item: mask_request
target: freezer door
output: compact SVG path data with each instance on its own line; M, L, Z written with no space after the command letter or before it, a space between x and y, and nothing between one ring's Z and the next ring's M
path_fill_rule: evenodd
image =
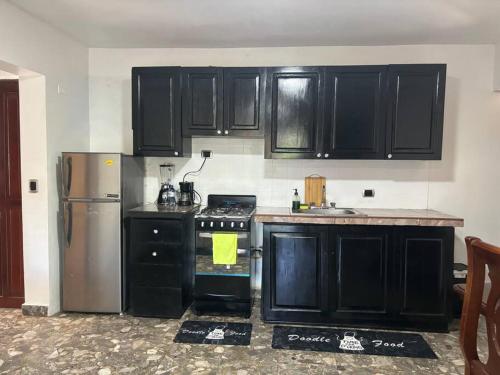
M63 311L100 312L121 313L121 229L120 202L95 203L73 202L64 202L64 231L63 278Z
M62 160L62 191L64 199L120 199L121 187L121 154L115 153L63 153Z

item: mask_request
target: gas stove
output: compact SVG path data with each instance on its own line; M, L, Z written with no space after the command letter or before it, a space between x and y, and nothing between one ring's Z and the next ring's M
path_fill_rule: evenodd
M256 197L249 195L208 195L208 205L200 213L195 216L196 230L219 231L249 231L252 216L255 210L256 204Z

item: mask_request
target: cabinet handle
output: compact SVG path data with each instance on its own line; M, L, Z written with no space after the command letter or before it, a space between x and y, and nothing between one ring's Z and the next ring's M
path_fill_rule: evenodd
M390 159L392 158L392 154L388 154L387 156L389 160Z
M319 158L323 155L321 153L317 153L316 157L317 155L317 158Z
M159 231L156 229L154 229L153 232L154 234L158 234Z
M217 130L217 134L221 134L221 130Z
M178 156L179 154L176 150L174 153L175 156Z
M225 135L228 135L229 133L228 129L227 131L226 129L224 132Z
M327 158L329 157L329 154L327 153L325 153L324 157Z
M157 252L152 252L152 256L155 257L157 256Z

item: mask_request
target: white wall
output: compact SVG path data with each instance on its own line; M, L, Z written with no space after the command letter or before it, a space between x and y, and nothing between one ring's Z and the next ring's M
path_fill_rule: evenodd
M493 85L493 89L496 91L500 91L500 43L497 43L495 47L495 58L494 75L493 80L494 78Z
M130 67L162 65L207 66L332 65L348 64L448 63L445 113L443 161L367 161L263 160L263 140L193 139L193 159L173 159L177 166L177 180L187 171L197 169L201 161L199 151L204 148L214 149L214 159L208 161L201 175L193 179L204 197L209 193L257 193L259 205L286 206L290 204L292 188L297 187L303 192L303 177L316 172L328 178L327 199L337 201L341 206L367 207L433 208L466 218L466 229L457 231L456 260L466 260L463 239L465 234L481 235L486 240L500 243L500 201L492 195L500 180L500 170L497 165L500 155L498 144L500 137L500 95L491 91L491 79L493 75L494 47L490 45L429 45L423 46L345 47L257 48L235 49L90 49L89 56L91 150L96 151L109 151L132 152ZM146 199L153 202L157 189L158 164L166 158L149 158L146 185ZM376 199L362 199L361 194L363 188L376 188Z
M88 49L44 23L37 20L5 1L0 1L0 60L9 64L3 64L1 69L20 76L21 141L23 218L24 265L26 304L47 305L51 314L58 311L60 302L58 224L59 203L57 178L57 161L62 150L80 150L85 151L89 149L88 104ZM36 194L28 194L27 187L29 178L40 179L40 192ZM58 94L58 86L65 92Z

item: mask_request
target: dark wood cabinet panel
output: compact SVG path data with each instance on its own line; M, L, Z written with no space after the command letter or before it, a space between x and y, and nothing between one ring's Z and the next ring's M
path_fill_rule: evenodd
M190 142L186 142L182 137L181 114L180 67L146 67L146 68L132 68L132 98L133 102L132 109L133 114L134 150L134 155L155 156L190 156Z
M300 68L269 68L268 75L266 110L267 121L266 132L266 158L314 158L321 149L321 141L324 117L324 68L302 67Z
M324 158L361 159L383 159L385 150L384 93L384 86L387 66L354 66L352 67L330 67L326 69L326 114L324 136Z
M387 121L387 137L386 150L388 158L399 159L441 159L446 71L446 65L422 65L390 65L388 71L388 98Z
M403 229L398 229L395 236L398 261L399 265L398 269L399 291L399 310L401 315L411 318L422 319L434 316L439 317L449 315L449 300L451 293L452 265L453 259L453 228L412 228L408 227Z
M187 215L182 219L160 218L139 218L133 217L127 218L126 225L127 238L125 275L126 281L126 303L129 313L136 316L150 316L170 318L180 318L192 301L194 274L194 215Z
M388 249L389 231L386 227L364 228L347 227L337 227L331 233L331 237L334 243L333 248L333 255L334 261L332 273L338 277L332 279L334 286L332 293L335 313L354 313L358 312L378 314L384 314L388 312L389 278L389 253Z
M282 322L401 328L411 328L446 331L451 313L451 299L454 229L439 227L412 227L349 225L326 225L264 224L262 298L262 317L265 322Z
M182 68L182 113L183 135L188 136L199 135L204 136L221 135L223 130L223 72L222 68Z
M310 226L293 226L265 225L265 232L266 250L263 262L263 274L264 279L262 308L264 319L278 321L287 316L292 316L299 321L306 319L320 321L321 317L327 311L327 293L328 289L327 278L327 246L328 236L327 229Z
M224 68L224 135L234 136L253 137L263 136L264 129L265 91L265 68Z

